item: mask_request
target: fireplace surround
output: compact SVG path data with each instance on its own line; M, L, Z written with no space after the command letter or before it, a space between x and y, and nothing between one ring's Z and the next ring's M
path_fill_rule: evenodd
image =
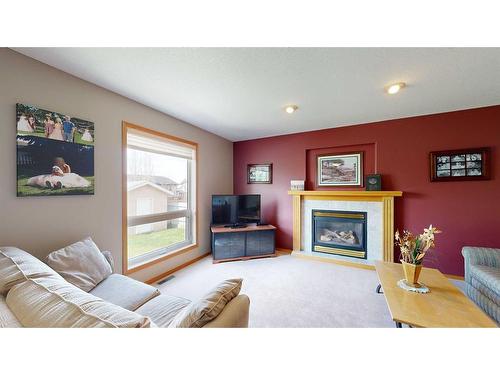
M400 191L324 190L306 191L289 191L288 194L292 196L293 226L293 245L292 256L304 257L324 261L330 261L335 263L373 269L374 261L379 260L392 262L394 258L394 199L404 194ZM330 247L325 245L326 251L313 251L314 236L312 232L313 220L312 213L316 210L366 212L366 249L364 257L345 256L347 254L332 253ZM340 249L339 245L334 247Z

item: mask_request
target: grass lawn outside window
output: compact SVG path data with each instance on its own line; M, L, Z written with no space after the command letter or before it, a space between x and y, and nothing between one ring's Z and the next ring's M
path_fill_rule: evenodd
M151 251L166 247L185 240L185 229L181 227L177 228L171 228L154 232L130 235L128 237L128 248L129 258L133 258L147 253Z

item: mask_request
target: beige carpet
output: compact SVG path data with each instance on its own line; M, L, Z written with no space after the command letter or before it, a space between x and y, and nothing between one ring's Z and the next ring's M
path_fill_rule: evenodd
M248 295L251 301L249 327L394 327L383 295L374 293L379 280L375 271L361 269L312 260L301 259L287 255L281 255L275 258L269 258L213 264L211 257L207 257L176 273L174 278L159 286L162 293L180 296L193 300L200 298L213 286L225 279L239 277L244 278L242 292Z

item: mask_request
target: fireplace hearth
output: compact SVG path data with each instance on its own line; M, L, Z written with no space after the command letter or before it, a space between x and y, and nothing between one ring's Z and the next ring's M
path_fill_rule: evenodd
M312 210L312 251L356 258L367 259L367 212L349 211Z

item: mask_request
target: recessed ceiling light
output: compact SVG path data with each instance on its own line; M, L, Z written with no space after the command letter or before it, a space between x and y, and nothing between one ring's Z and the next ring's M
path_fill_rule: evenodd
M285 111L289 114L291 114L295 112L298 108L298 106L296 105L289 105L285 107Z
M392 95L398 93L400 90L401 89L405 87L407 85L403 82L399 82L394 84L389 85L386 89L387 93Z

